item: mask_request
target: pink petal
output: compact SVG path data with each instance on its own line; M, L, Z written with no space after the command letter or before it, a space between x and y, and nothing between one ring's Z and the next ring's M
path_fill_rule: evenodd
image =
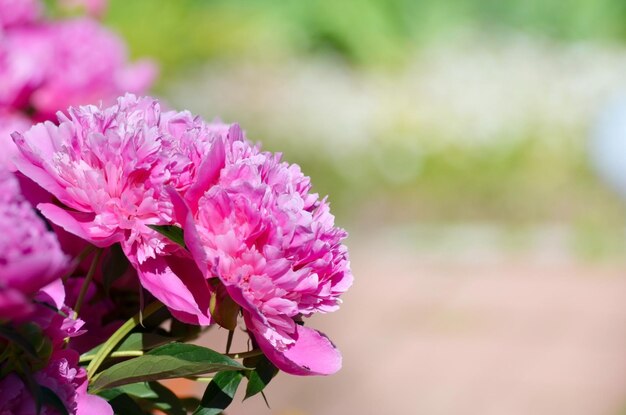
M36 165L22 155L18 155L12 160L16 169L37 184L51 193L61 201L67 199L66 192L51 175L42 168ZM13 137L15 142L19 145L18 137L22 136L14 132Z
M166 189L171 199L174 210L174 218L177 222L181 223L183 227L185 244L191 255L205 279L211 277L207 273L207 260L206 253L203 246L197 231L194 219L187 204L174 188L168 187Z
M113 410L109 404L106 400L98 396L85 393L83 394L78 394L76 401L77 406L76 415L90 415L94 414L103 415L113 415Z
M89 223L93 221L94 214L66 210L50 203L40 203L37 207L45 217L55 224L60 226L70 233L75 235L90 242L97 247L107 247L123 239L122 235L118 233L105 238L95 238L91 236L87 228Z
M137 267L138 274L142 286L164 304L178 317L183 321L203 325L211 324L209 309L209 304L211 293L205 279L191 260L174 256L150 258Z
M253 335L258 345L270 361L279 369L287 373L304 376L311 375L329 375L337 372L342 367L342 357L338 350L325 335L313 329L297 325L296 330L296 341L283 352L276 349L262 336L263 327L255 327L255 322L244 313L245 322L248 329Z
M37 293L36 300L47 303L55 307L60 310L65 304L65 288L61 279L57 279L44 287Z
M185 195L185 198L189 205L192 211L197 210L198 202L206 190L218 179L220 170L224 167L225 161L225 151L224 144L221 138L217 138L211 147L209 154L206 157L200 165L196 181L188 190Z

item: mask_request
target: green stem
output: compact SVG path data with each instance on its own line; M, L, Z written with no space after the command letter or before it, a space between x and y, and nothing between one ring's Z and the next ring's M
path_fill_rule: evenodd
M91 264L80 291L78 298L74 307L74 319L78 316L88 289L90 285L94 275L101 256L104 250L100 249L96 251L96 252L92 260Z
M191 376L188 376L183 378L194 381L206 383L210 383L213 379L212 377Z
M98 352L93 358L87 368L88 380L91 380L100 366L111 353L118 344L136 327L141 323L141 320L147 318L163 307L162 303L156 301L147 306L144 310L139 312L134 316L125 322L101 347Z
M144 355L144 351L140 350L129 350L127 351L117 351L110 353L109 357L113 358L136 357ZM90 355L80 357L79 363L84 363L92 361L95 358L96 354Z
M227 340L226 349L226 353L227 355L230 351L230 347L231 348L234 335L234 330L229 330Z
M87 256L97 248L93 245L89 245L83 249L73 260L69 269L62 278L63 282L66 282L67 280Z
M227 354L224 355L226 356L233 359L243 359L253 357L255 357L263 354L263 352L259 349L256 349L246 352Z

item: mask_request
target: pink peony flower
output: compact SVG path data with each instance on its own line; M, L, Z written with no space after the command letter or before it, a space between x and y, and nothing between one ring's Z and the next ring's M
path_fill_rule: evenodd
M241 306L247 328L268 358L281 370L297 375L332 374L341 368L341 356L335 347L323 334L299 324L299 320L316 312L332 312L340 306L340 296L353 284L346 247L340 243L348 235L342 229L336 228L326 200L319 200L317 195L309 193L311 187L309 178L302 174L299 167L280 161L280 155L260 152L249 144L240 134L230 134L225 158L218 172L206 182L200 192L186 194L186 202L192 209L186 220L179 220L185 224L185 239L206 277L217 276L235 302ZM178 201L178 212L186 211L182 201Z
M66 265L66 258L60 249L57 241L53 233L47 231L41 219L37 217L31 205L22 198L17 181L13 175L6 170L0 169L0 232L3 236L0 240L0 319L15 318L22 316L32 311L31 299L39 290L59 277Z
M0 33L4 27L5 28L26 24L35 21L40 15L42 10L42 6L39 0L0 0Z
M35 120L51 119L57 111L64 110L70 106L103 101L111 104L119 94L126 92L145 92L156 76L156 66L150 61L140 61L131 65L127 61L126 51L122 40L95 21L87 18L45 23L14 29L0 37L0 111L31 110Z
M47 71L51 68L54 54L54 44L51 40L49 25L39 24L12 29L4 34L0 33L0 86L0 111L7 112L14 112L28 109L32 93L46 81Z
M188 113L162 112L156 100L128 95L119 99L117 105L106 108L91 106L69 108L69 116L59 114L59 126L48 122L36 125L25 133L13 135L20 152L14 163L21 172L55 196L65 207L43 202L37 206L51 222L99 247L106 247L119 242L128 258L138 271L143 286L170 308L177 317L184 321L209 324L208 305L210 294L208 285L186 252L147 226L173 223L171 201L165 185L183 193L188 191L198 176L211 165L211 157L202 149L209 149L224 129L206 125Z
M95 414L102 415L113 414L113 410L104 399L87 393L88 384L86 371L78 365L79 353L69 350L58 350L53 353L46 367L34 374L34 379L41 386L48 388L57 395L69 414L76 415L88 415ZM3 398L0 402L0 414L7 414L24 415L36 413L35 400L21 378L16 373L11 373L0 381L0 394ZM51 415L59 413L55 408L47 405L42 407L41 415Z
M341 366L341 355L323 334L299 324L300 320L317 312L331 312L339 307L340 297L352 283L347 250L341 242L346 236L345 231L335 227L327 202L310 193L310 181L297 166L280 161L280 156L261 152L246 140L238 126L208 125L187 113L161 112L155 100L127 95L111 108L86 107L70 108L69 117L59 115L59 127L49 123L37 125L25 133L12 135L21 152L15 161L18 170L53 194L63 205L43 203L38 206L49 220L98 246L104 247L119 242L138 272L142 285L171 309L175 316L184 321L209 324L208 301L212 293L206 280L217 276L232 299L241 307L248 330L259 346L275 365L286 372L302 375L335 373ZM182 225L188 252L154 232L148 225Z
M118 95L124 92L144 92L154 80L156 73L155 65L147 61L141 61L133 65L128 65L125 47L119 38L95 21L85 18L49 24L49 43L54 49L53 60L49 64L45 81L32 95L31 104L40 113L42 118L50 118L59 110L68 108L69 106L99 102L112 103Z

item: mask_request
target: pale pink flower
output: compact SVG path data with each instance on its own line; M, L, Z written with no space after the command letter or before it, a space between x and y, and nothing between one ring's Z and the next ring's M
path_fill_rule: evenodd
M47 230L42 220L36 216L32 206L24 200L20 193L18 183L13 174L4 169L0 169L0 232L2 236L0 240L0 319L9 318L16 318L27 314L32 311L31 301L34 295L41 289L59 277L66 266L67 259L61 250L54 234Z
M70 108L67 116L59 113L59 126L48 122L36 125L23 134L13 135L20 152L14 163L21 172L55 196L65 207L50 203L38 204L42 213L53 223L97 246L104 247L119 242L130 261L137 268L142 285L169 307L178 318L190 322L211 323L208 314L209 288L187 252L147 226L173 224L172 205L166 186L183 193L189 191L196 179L201 180L206 170L211 168L211 155L205 152L225 129L208 126L188 113L161 112L158 101L128 95L118 100L118 104L107 108L91 106Z
M7 28L27 24L33 22L39 17L42 11L42 5L40 0L0 0L0 33L3 28Z
M191 215L184 221L186 242L207 278L217 276L235 302L241 305L247 328L268 358L281 370L297 375L332 374L341 368L341 356L332 343L322 334L298 323L300 319L316 312L332 312L339 307L341 295L350 287L352 280L346 247L340 243L347 235L342 229L336 228L326 200L319 200L317 194L310 194L310 179L302 174L299 167L280 161L280 155L260 152L249 144L240 134L229 134L225 159L214 177L205 183L198 199L187 193L185 204L191 206ZM177 210L184 213L185 207L179 200Z
M57 111L66 109L71 105L103 102L109 104L113 103L117 97L125 92L143 92L152 84L157 72L154 63L146 60L129 64L125 47L121 39L92 19L81 18L72 20L49 22L14 29L0 35L0 110L8 111L27 110L32 112L35 120L51 119Z

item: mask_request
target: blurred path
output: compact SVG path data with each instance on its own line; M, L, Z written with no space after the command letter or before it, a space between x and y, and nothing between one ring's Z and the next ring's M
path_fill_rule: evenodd
M617 414L626 407L626 259L620 262L586 263L548 253L542 247L535 252L500 254L492 247L468 246L464 251L445 255L414 249L410 242L396 237L387 238L379 234L353 236L350 246L356 282L340 312L314 319L311 325L324 330L343 351L345 368L335 376L327 378L299 378L279 375L266 391L272 408L268 411L260 397L236 404L227 412L231 415L254 414L298 415L316 414L535 414Z

